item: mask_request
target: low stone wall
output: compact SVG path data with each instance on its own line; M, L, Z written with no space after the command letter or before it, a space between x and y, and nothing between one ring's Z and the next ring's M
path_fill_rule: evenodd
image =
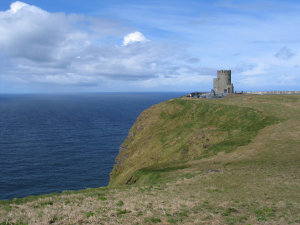
M300 94L300 91L256 91L258 92L245 91L247 92L243 92L243 94L250 94L265 95L271 95L286 94Z

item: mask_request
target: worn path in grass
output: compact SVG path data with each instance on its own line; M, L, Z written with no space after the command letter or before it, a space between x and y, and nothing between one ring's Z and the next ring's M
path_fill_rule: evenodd
M181 99L163 103L152 107L141 115L129 133L129 137L121 147L118 164L112 174L111 186L107 187L17 199L10 201L0 201L0 224L196 224L300 224L300 95L264 96L234 95L221 100ZM140 148L151 152L137 154ZM122 154L129 154L132 147L133 154L122 158ZM131 168L133 160L137 160L132 169ZM158 152L160 157L154 157ZM208 119L211 114L213 119ZM152 146L151 141L156 142Z

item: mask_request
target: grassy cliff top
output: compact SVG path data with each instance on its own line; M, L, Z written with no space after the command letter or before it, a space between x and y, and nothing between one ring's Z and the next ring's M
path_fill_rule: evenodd
M52 224L300 224L300 105L300 95L265 95L261 96L247 95L232 95L222 99L174 99L153 106L143 112L130 130L128 136L122 145L112 173L109 187L24 198L11 201L0 201L0 224Z
M230 104L228 99L222 101L218 100L202 100L181 98L183 99L173 99L151 107L143 112L130 130L128 136L121 146L119 154L116 160L116 164L111 174L110 186L114 186L122 184L143 183L148 182L152 183L157 170L166 169L171 169L178 164L182 165L189 161L215 155L219 152L231 152L237 149L237 147L249 144L259 131L267 126L277 123L280 119L273 115L265 113L258 109L240 104ZM150 173L153 169L154 174ZM144 180L147 176L148 181ZM140 175L143 180L140 180Z

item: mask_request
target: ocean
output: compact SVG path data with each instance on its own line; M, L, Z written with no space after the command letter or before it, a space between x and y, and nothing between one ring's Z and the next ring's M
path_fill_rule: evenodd
M47 193L58 192L65 190L77 190L108 185L109 174L113 167L115 158L118 153L120 146L137 117L143 110L154 104L173 98L181 96L185 93L95 93L91 94L0 94L0 199L10 199Z

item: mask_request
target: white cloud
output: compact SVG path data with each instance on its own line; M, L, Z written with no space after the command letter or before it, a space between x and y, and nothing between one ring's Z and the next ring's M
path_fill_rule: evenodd
M0 51L2 52L7 56L16 59L23 58L32 61L41 62L45 62L59 57L57 50L63 48L59 48L69 39L77 33L71 30L71 18L63 14L51 14L37 7L20 2L16 2L11 4L11 9L0 13Z
M10 11L13 13L15 13L19 11L21 9L26 6L28 6L28 4L18 1L17 1L13 3L12 3L10 7Z
M137 42L146 42L147 40L144 35L140 32L137 31L126 35L125 37L124 35L123 44L124 46Z
M194 68L186 63L182 58L190 58L181 55L185 52L184 48L164 43L149 42L141 32L134 32L124 36L124 32L127 32L127 28L115 21L104 20L78 15L69 15L62 13L51 13L32 5L20 2L16 2L11 5L11 9L6 11L0 11L0 55L4 60L0 60L0 79L30 83L46 83L66 85L97 85L101 82L108 81L132 81L155 80L164 75L174 74L178 77L194 72ZM111 42L112 37L118 40L124 37L123 47ZM131 43L142 43L144 45L135 45Z

